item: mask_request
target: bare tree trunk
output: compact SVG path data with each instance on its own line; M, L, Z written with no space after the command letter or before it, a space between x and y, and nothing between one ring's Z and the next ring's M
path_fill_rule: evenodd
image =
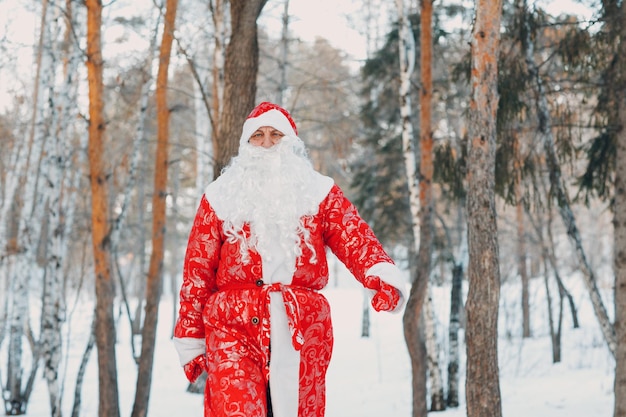
M43 247L43 262L43 282L40 343L41 352L44 363L44 377L47 381L51 411L51 416L57 417L61 416L60 401L60 390L58 370L61 359L62 348L61 327L64 317L62 290L63 286L62 265L62 233L60 221L61 192L63 156L57 152L55 142L59 136L47 137L40 172L45 181L42 182L42 189L40 193L42 210L37 210L37 215L32 218L40 219L42 226L40 237L41 241L39 251ZM51 96L47 101L54 106L54 100ZM56 123L57 114L54 118Z
M105 130L106 126L103 109L103 68L101 35L102 19L102 0L86 0L87 12L87 69L89 88L89 143L88 150L92 199L91 216L96 298L95 338L98 352L99 402L98 413L99 417L119 417L119 398L117 380L116 357L114 340L115 328L113 309L114 289L111 271L110 236L111 228L108 204L108 170L103 160L105 145Z
M74 225L77 200L76 196L80 180L83 176L82 168L85 164L84 152L78 153L78 157L74 158L73 155L78 147L81 151L86 150L87 136L81 132L77 134L71 127L78 114L78 110L76 105L78 92L77 77L84 55L78 44L78 38L84 37L85 16L81 7L83 0L65 0L66 5L65 14L66 24L64 41L66 50L63 68L64 74L64 80L60 95L60 110L58 136L62 145L62 152L64 156L64 172L61 191L63 197L59 208L61 215L58 222L58 226L52 229L59 231L54 235L57 242L52 244L61 252L56 256L61 260L62 264L59 268L58 274L65 275L63 271L73 260L67 256L68 246L68 238ZM79 169L71 169L72 163Z
M572 318L573 327L578 329L579 325L576 308L572 295L566 289L561 279L554 250L555 245L552 233L552 224L553 218L551 208L547 212L547 222L545 226L547 238L543 235L544 224L537 225L532 222L541 245L541 251L544 264L544 273L546 281L546 286L549 315L549 322L551 334L553 363L561 362L561 340L564 309L563 304L565 298L567 298ZM554 324L552 303L548 283L548 276L551 267L558 288L559 300L559 307L558 320L555 328ZM538 216L538 222L544 223L542 218ZM532 219L528 212L528 218Z
M207 111L210 110L203 101L198 83L194 83L195 95L195 119L196 141L196 194L200 196L203 194L205 188L211 181L213 177L213 160L212 133L211 120ZM201 78L206 80L206 77Z
M434 310L432 297L430 291L425 300L422 317L423 317L428 365L430 381L430 396L431 400L430 411L440 411L445 410L445 400L442 375L439 357L440 346L437 341L435 313Z
M547 232L547 238L543 236L542 226L536 224L536 221L532 221L532 215L526 210L527 217L531 220L531 224L535 230L541 245L542 257L548 260L551 267L561 295L562 296L567 298L572 318L573 328L579 328L579 324L576 306L573 297L566 288L563 283L558 269L558 265L554 251L554 240L552 234L552 215L551 211L548 211L548 218L545 228Z
M546 295L548 314L548 321L552 346L552 357L553 363L559 363L561 357L560 340L562 324L563 308L563 293L559 290L559 306L558 319L556 325L555 324L552 297L549 282L549 276L548 259L543 256L544 270L544 283L546 291Z
M180 248L184 246L181 243L179 235L176 229L176 225L179 221L179 191L181 187L180 181L181 171L179 163L174 165L173 170L173 180L171 198L171 209L173 224L171 228L172 232L168 234L168 244L170 255L169 271L168 275L170 287L169 287L172 297L177 297L180 286L178 278L182 270L182 264L180 261ZM172 324L172 337L174 337L174 332L177 315L177 309L173 309ZM178 306L178 302L174 302L174 306Z
M111 231L111 249L114 259L117 259L117 250L121 237L121 233L129 211L129 207L133 189L138 188L138 222L140 226L137 238L137 247L136 251L139 262L135 294L137 302L134 316L129 315L131 327L131 348L135 362L139 360L135 343L140 338L143 313L145 286L144 274L145 268L145 234L143 224L145 210L144 201L144 190L145 184L141 175L142 161L146 152L145 125L148 109L152 79L152 66L157 49L158 29L160 25L160 13L156 20L152 38L151 36L149 51L143 67L141 90L139 102L138 117L131 155L127 181L122 194L123 198L118 215L115 219ZM124 295L126 295L126 287L122 274L118 273L121 288ZM128 299L124 296L124 301L129 311Z
M45 29L48 0L42 0L41 5L42 6L39 37L35 60L35 78L33 83L34 89L32 99L31 117L28 136L28 140L23 143L21 141L16 144L13 153L11 166L4 191L0 215L0 248L6 248L7 254L17 254L19 234L17 228L23 205L23 196L18 195L18 190L23 190L29 177L27 174L37 132L38 116L44 112L40 109L44 106L42 86L46 82L41 80L42 74L42 65L45 36ZM4 262L4 258L0 258L0 262Z
M59 367L62 356L62 341L61 328L65 315L63 294L62 267L61 251L58 247L58 238L51 236L47 268L44 279L44 288L42 296L42 310L41 351L44 362L44 376L47 381L51 411L51 417L58 417L62 416L61 407L61 390L59 378ZM53 209L55 202L58 209L59 199L48 203L50 214L57 223L60 214ZM58 223L53 229L53 233L60 233Z
M539 122L539 132L543 144L550 180L551 188L555 194L555 199L568 236L574 247L589 295L604 338L611 353L615 355L617 341L614 327L611 323L598 288L595 273L587 259L578 227L570 203L565 184L562 178L559 162L556 154L549 109L544 86L534 59L534 45L531 36L530 23L525 16L525 28L526 38L522 39L528 71L535 83L536 93L536 109ZM524 16L528 15L526 1L524 1Z
M524 210L522 198L522 180L520 146L518 134L514 131L514 165L515 179L514 188L516 203L517 247L516 246L517 254L518 272L521 282L522 331L522 337L527 338L531 336L530 314L529 291L529 279L526 258L525 230L524 223Z
M88 341L82 356L77 374L71 417L79 417L80 413L80 408L82 400L82 387L88 362L95 343L95 316L94 316Z
M164 244L166 225L166 202L167 192L169 131L170 111L168 107L167 96L169 66L174 33L178 0L167 0L157 79L156 98L157 124L157 144L155 162L154 190L152 204L153 223L152 236L152 250L146 288L146 303L144 324L142 334L141 357L139 364L134 406L131 417L146 417L148 412L148 406L151 384L160 296L162 287Z
M615 399L614 406L614 417L626 417L626 167L623 162L626 157L626 6L623 1L619 7L619 14L615 23L619 31L619 49L615 56L616 73L618 78L615 87L617 113L620 126L616 135L616 150L614 208L614 258L613 265L615 276L615 329L617 344L615 351L616 365L615 371L614 390Z
M64 187L67 174L67 164L70 159L70 150L72 146L67 130L74 112L69 101L73 96L73 79L67 72L77 70L77 61L73 59L74 53L73 42L68 42L65 49L66 58L64 82L58 95L50 87L47 101L52 133L45 142L40 172L44 179L40 192L43 210L41 214L42 220L47 226L41 234L45 249L45 266L43 290L40 340L42 357L44 361L44 376L47 382L52 417L61 417L61 382L59 378L59 369L62 357L62 339L61 328L65 318L65 303L63 287L64 274L63 266L66 250L66 227L63 210L63 199L71 199L74 191ZM54 75L57 64L56 35L58 27L59 16L51 15L49 28L51 35L48 48L50 71ZM65 39L71 39L72 23L71 17L72 13L71 2L66 2L67 9L64 14L68 18ZM51 1L52 11L55 15L60 13L60 6Z
M14 147L8 167L7 177L2 204L0 207L0 247L2 251L2 256L0 256L0 284L5 291L6 297L1 297L0 304L0 315L2 313L0 325L0 344L2 342L8 328L9 328L13 309L13 299L11 289L13 285L12 271L18 249L18 228L16 223L13 219L17 218L17 212L19 203L16 197L16 190L19 184L23 182L25 177L24 174L25 170L28 165L26 156L28 143L19 143Z
M145 163L140 163L137 187L137 199L138 217L137 221L141 226L138 232L138 249L137 247L138 259L137 274L138 278L135 283L134 293L136 301L135 314L133 315L131 332L133 339L141 337L141 327L142 323L145 294L145 281L147 258L146 248L147 232L146 227L144 227L146 214L146 186L145 171ZM144 140L140 153L145 154L147 146ZM135 349L135 340L132 340L133 346Z
M288 51L289 53L289 0L284 0L284 8L282 16L281 48L281 57L279 66L280 70L280 82L278 90L278 104L285 108L287 99L286 95L288 86L287 81Z
M399 91L402 128L402 136L403 152L409 192L409 201L415 250L418 254L419 267L412 283L403 318L404 335L411 360L412 372L412 416L417 417L427 416L427 389L426 385L427 377L426 349L423 329L420 328L421 323L420 319L428 285L428 275L420 274L421 264L423 254L420 242L422 228L420 228L420 193L416 168L415 150L411 120L410 77L414 69L415 57L415 41L408 20L403 0L396 0L399 26L400 91ZM426 264L430 265L429 258Z
M363 300L362 306L362 310L361 333L361 337L368 338L370 335L370 310L369 305L370 307L369 299L366 289L363 293L362 302Z
M6 271L0 273L0 294L2 294L0 297L0 347L5 339L4 338L6 334L8 317L9 294L10 282L6 273ZM0 263L0 270L3 270L2 263ZM1 383L1 374L0 376L0 385Z
M433 52L432 26L433 0L420 0L420 76L421 80L420 99L420 162L419 166L420 232L418 260L419 266L416 279L428 287L432 266L433 218L434 205L433 200L432 182L434 169L433 164L432 98L433 84L432 80ZM425 304L425 312L424 319L429 373L430 379L431 402L430 411L441 411L445 409L443 381L439 358L439 347L437 343L434 310L428 288L424 290Z
M526 265L526 259L525 236L523 203L519 200L516 204L517 243L517 249L518 271L521 283L521 296L522 318L522 337L527 338L531 337L529 286L530 282ZM516 194L520 197L520 187L516 184Z
M497 328L500 288L496 214L494 189L495 183L496 121L498 102L497 84L498 76L498 54L502 8L502 0L477 0L472 42L471 82L472 88L469 112L468 171L468 227L469 265L468 269L469 289L466 305L467 322L466 329L467 368L466 389L467 417L498 417L502 415L497 352Z
M211 9L215 32L214 41L213 62L212 105L209 114L212 124L212 130L211 135L213 147L213 157L216 157L219 146L218 136L221 129L220 120L224 98L226 49L226 39L230 35L228 19L229 3L227 0L210 0L209 4ZM217 177L215 173L216 168L214 164L214 171L213 178Z
M446 403L448 407L459 407L459 370L460 366L459 339L460 320L462 304L462 291L463 267L461 263L454 265L452 273L452 280L449 329L449 351L448 374L448 393Z
M7 375L7 380L3 394L6 415L20 415L25 414L28 403L28 399L23 397L22 386L22 379L23 371L22 367L23 339L25 330L24 327L28 312L28 277L18 274L11 280L13 285L9 292L12 294L11 313L9 323L9 339L7 365L6 367ZM12 271L13 257L9 255L7 269Z
M10 214L14 227L9 227L6 243L6 268L13 277L9 276L12 283L9 317L9 342L7 362L7 383L2 394L7 415L20 415L26 412L33 378L39 364L39 347L33 339L31 348L33 355L30 376L25 390L22 386L23 366L23 339L27 332L29 309L29 284L34 271L41 272L40 265L37 261L38 243L44 230L42 198L37 191L39 180L39 169L46 139L50 131L47 102L52 89L54 74L53 55L51 49L51 8L47 0L42 3L39 38L36 59L36 71L33 95L33 103L30 128L26 147L20 152L19 159L15 165L21 169L12 183L5 203L4 214ZM9 215L3 218L4 227L9 220Z
M222 108L219 120L219 128L217 139L219 146L215 151L216 160L214 168L214 178L218 177L221 171L238 151L241 128L245 119L254 106L256 95L256 80L258 69L259 51L257 33L257 20L267 0L230 0L231 18L231 38L226 50L224 69L224 88Z
M215 32L212 37L203 31L202 36L203 45L200 49L201 57L197 58L194 62L200 61L201 65L195 65L195 69L191 70L196 72L198 80L194 84L194 103L196 147L196 195L201 196L208 183L210 183L213 177L213 148L212 144L213 132L213 118L211 113L212 109L206 90L211 78L211 68L210 43L213 37L218 44L218 36ZM174 302L174 314L177 314L176 302ZM216 65L214 56L212 63Z

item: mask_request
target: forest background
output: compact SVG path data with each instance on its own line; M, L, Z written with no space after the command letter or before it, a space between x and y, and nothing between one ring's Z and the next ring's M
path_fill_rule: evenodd
M67 317L77 305L96 307L83 358L86 367L93 345L105 351L122 320L130 324L130 350L139 371L133 416L147 412L158 309L163 294L173 320L187 233L202 191L233 153L224 145L241 127L227 117L263 99L281 103L292 112L317 169L334 178L345 190L407 274L407 284L428 282L414 318L405 313L405 334L412 359L412 414L458 407L466 317L463 308L471 281L465 276L471 256L467 233L468 172L474 172L469 158L472 33L481 2L406 2L361 1L348 18L346 38L358 31L364 43L357 59L324 38L299 39L286 1L227 2L191 0L137 3L118 0L110 3L46 0L40 2L2 0L3 24L0 40L0 141L0 377L6 414L24 414L39 373L47 382L51 416L61 416L64 382L75 377L76 389L72 413L80 413L80 390L85 367L67 374L67 348L74 343ZM614 263L615 186L618 176L619 93L623 91L619 63L621 2L587 2L581 14L521 0L503 3L499 46L497 134L492 183L497 217L498 266L494 281L517 295L519 314L519 321L501 323L497 338L520 341L548 335L552 362L560 363L567 328L578 328L580 304L590 303L604 345L611 357L619 356L617 279ZM229 55L228 49L246 29L252 28L260 50L252 94L230 93L228 79L255 49L238 48L245 56ZM432 89L427 89L423 74L423 20L427 3L432 6ZM100 415L119 415L119 406L103 398L117 398L117 383L106 382L101 371L100 388ZM95 123L91 84L93 63L100 64L102 123ZM97 6L101 6L102 61L94 61L90 31ZM430 294L444 291L450 297L446 323L437 318ZM241 4L256 4L256 25L234 19ZM431 184L431 201L413 201L412 183ZM431 91L432 128L423 129L424 91ZM116 313L108 326L98 327L102 300ZM99 354L98 365L114 377L117 364ZM433 175L426 182L422 168L425 154L432 156ZM362 308L362 337L369 336L369 308ZM106 133L94 148L92 128ZM419 207L431 207L429 224L421 216ZM531 320L534 309L547 309L541 320ZM431 149L424 148L423 132L430 133ZM583 282L585 302L573 289ZM484 305L501 304L485 294ZM29 36L21 37L20 27L27 24ZM546 294L536 298L537 282ZM98 217L94 202L101 203L102 216ZM105 244L91 246L98 235ZM419 364L428 354L427 369Z

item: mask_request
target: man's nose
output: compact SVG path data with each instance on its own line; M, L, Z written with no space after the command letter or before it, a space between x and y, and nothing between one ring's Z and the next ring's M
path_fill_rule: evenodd
M268 148L273 146L274 144L272 140L271 134L267 133L264 133L262 143L261 141L261 146L265 148Z

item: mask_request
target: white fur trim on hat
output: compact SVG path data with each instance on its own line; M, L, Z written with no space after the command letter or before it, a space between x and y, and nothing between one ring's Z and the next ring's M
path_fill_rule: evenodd
M247 143L253 133L261 127L266 126L272 127L280 131L286 136L297 136L289 120L283 113L276 109L271 109L254 118L249 118L244 122L242 133L240 140L240 144Z

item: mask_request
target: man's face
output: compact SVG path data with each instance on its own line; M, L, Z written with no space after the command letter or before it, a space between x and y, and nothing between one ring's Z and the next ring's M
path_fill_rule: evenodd
M248 141L251 144L255 146L260 146L265 148L269 148L280 142L280 141L284 135L281 131L269 126L263 126L256 130L250 137Z

